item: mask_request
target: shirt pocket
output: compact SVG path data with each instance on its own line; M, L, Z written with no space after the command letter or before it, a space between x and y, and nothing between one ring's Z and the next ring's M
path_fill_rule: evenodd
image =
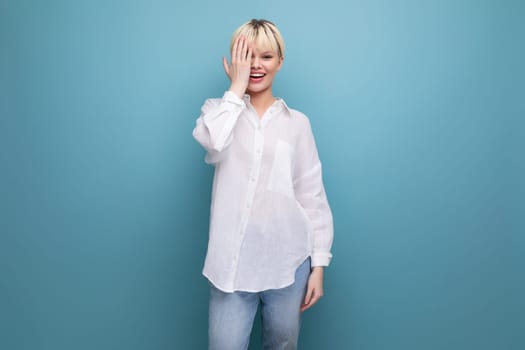
M267 189L274 192L280 193L294 199L294 193L292 177L292 165L294 149L289 143L279 139L276 144L274 153L274 157L268 182Z

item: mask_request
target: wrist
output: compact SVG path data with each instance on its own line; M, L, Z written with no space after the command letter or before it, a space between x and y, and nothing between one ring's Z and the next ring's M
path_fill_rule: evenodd
M246 87L240 86L236 84L231 84L229 91L231 91L237 95L238 97L242 99L244 96L245 90L246 92Z

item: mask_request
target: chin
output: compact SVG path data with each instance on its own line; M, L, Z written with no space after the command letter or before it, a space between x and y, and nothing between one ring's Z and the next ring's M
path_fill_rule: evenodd
M253 87L249 86L247 89L247 92L252 93L260 93L265 91L271 88L269 87L271 86L257 86Z

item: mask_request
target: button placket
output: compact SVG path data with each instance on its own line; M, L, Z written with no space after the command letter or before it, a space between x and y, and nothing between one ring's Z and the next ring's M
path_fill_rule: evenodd
M255 150L255 156L254 154L251 170L249 176L249 180L247 193L246 197L245 208L243 218L241 221L241 226L240 235L243 236L247 225L254 199L258 180L262 157L262 151L264 140L263 134L258 127L254 133L254 142L253 146Z
M240 226L239 235L238 246L232 260L232 266L236 272L238 260L246 229L250 215L256 190L257 182L260 170L264 140L264 139L260 122L255 126L254 135L254 141L253 145L255 152L250 173L249 173L246 199Z

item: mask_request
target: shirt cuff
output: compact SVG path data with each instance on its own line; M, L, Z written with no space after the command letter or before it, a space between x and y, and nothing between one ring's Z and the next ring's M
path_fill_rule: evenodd
M244 106L245 105L244 100L240 98L233 92L229 90L224 93L223 98L226 101L231 102L235 104L240 106Z
M330 263L332 257L331 253L318 252L316 253L312 253L311 258L311 265L312 267L319 266L328 266Z

